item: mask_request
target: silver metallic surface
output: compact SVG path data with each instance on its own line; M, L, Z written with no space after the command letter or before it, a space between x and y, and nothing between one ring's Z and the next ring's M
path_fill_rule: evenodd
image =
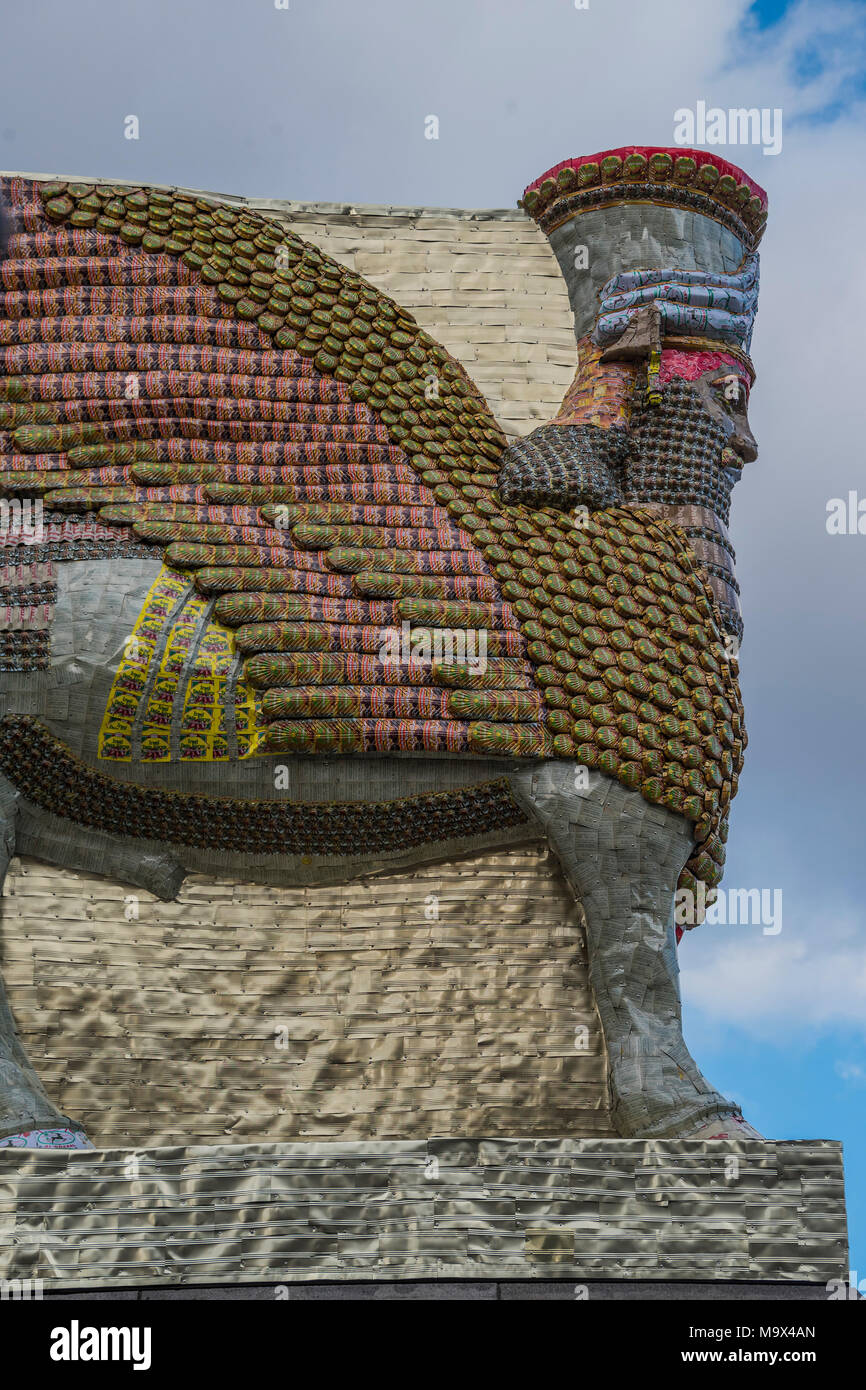
M847 1249L841 1147L833 1142L714 1142L515 1138L511 1140L297 1143L78 1152L0 1151L0 1278L41 1278L49 1288L76 1289L174 1284L410 1279L414 1278L828 1280L847 1276Z
M590 979L607 1046L612 1113L617 1130L625 1137L656 1138L686 1134L714 1117L738 1113L738 1109L705 1080L683 1041L679 972L673 922L674 894L679 874L693 848L690 823L600 773L590 772L584 789L579 765L550 761L512 775L512 793L546 833L586 917Z
M578 341L593 329L599 309L599 293L612 274L635 269L661 269L674 266L680 269L730 274L739 269L746 250L735 234L705 214L646 202L608 206L579 213L550 232L549 239L568 286ZM578 254L582 246L586 254Z

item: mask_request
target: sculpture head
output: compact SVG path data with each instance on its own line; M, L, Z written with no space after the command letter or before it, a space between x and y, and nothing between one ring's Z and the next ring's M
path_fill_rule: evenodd
M661 352L657 384L651 397L649 388L635 390L628 425L630 440L624 492L628 502L709 507L726 525L729 517L730 494L745 465L757 458L757 445L748 422L748 405L751 377L743 364L727 352L669 350Z
M568 284L578 343L578 373L554 420L507 450L499 480L503 499L566 509L636 505L659 511L685 530L705 569L728 631L739 637L742 627L727 526L732 488L758 450L748 422L748 400L755 373L748 355L758 296L758 243L766 218L766 195L732 164L701 152L633 147L558 165L527 189L523 204L547 234Z
M731 483L735 482L745 464L753 462L757 456L757 445L749 424L748 411L751 377L742 364L726 353L682 354L674 350L661 356L661 382L680 381L691 383L698 400L698 408L719 425L724 441L721 464L731 472ZM663 404L670 393L662 390Z

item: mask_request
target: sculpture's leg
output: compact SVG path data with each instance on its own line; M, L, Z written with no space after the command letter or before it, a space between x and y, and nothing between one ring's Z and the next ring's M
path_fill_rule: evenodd
M82 1128L60 1112L48 1097L19 1040L1 977L0 978L0 1147L47 1147L70 1148L91 1147ZM15 850L16 793L4 779L0 778L0 887L4 879L9 861Z
M568 763L546 763L514 773L513 791L533 818L541 822L586 915L591 982L608 1052L612 1115L623 1137L663 1138L667 1137L751 1135L737 1108L704 1079L683 1041L673 907L677 878L692 849L690 827L682 817L648 803L641 796L608 777Z

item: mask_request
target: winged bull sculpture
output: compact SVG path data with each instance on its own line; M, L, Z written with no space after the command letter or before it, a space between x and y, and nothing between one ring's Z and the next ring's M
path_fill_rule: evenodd
M737 1108L702 1077L682 1038L674 904L720 883L729 814L746 743L735 656L742 629L728 524L731 489L756 452L746 413L754 372L749 354L767 198L739 169L701 151L631 147L559 164L527 188L522 205L548 236L568 285L578 342L578 372L553 421L509 444L468 373L396 302L263 213L170 190L12 178L4 182L8 239L2 266L0 461L5 528L0 741L5 862L17 851L105 872L171 898L189 871L223 862L290 883L334 883L424 854L492 844L521 824L545 835L587 917L591 985L605 1040L613 1121L623 1137L753 1136ZM87 1145L82 1128L53 1105L23 1052L8 1007L0 1017L0 1144ZM39 539L14 531L29 506L41 508Z

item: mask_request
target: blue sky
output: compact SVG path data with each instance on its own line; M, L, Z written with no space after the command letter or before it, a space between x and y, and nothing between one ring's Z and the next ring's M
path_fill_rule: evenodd
M741 672L751 742L732 821L725 886L782 889L785 921L778 937L753 928L707 927L690 934L681 948L688 1042L708 1077L742 1102L747 1115L768 1137L836 1138L845 1143L853 1266L866 1275L866 927L859 874L864 863L864 587L866 535L827 535L826 502L858 488L866 498L862 325L866 322L862 187L866 9L860 0L664 0L594 0L580 12L570 0L439 0L435 7L401 0L294 0L280 13L269 0L148 0L144 5L118 6L115 0L41 0L4 18L5 111L0 118L0 167L35 172L110 176L285 198L440 206L513 206L527 181L563 158L625 143L669 144L676 110L696 104L783 109L785 142L777 157L753 147L719 149L770 190L770 223L762 249L762 295L752 352L759 367L751 418L762 453L736 490L732 523L746 622ZM123 140L123 119L139 115L141 140ZM424 118L439 115L440 140L424 140Z
M785 15L792 7L792 0L759 0L751 6L751 11L758 21L762 28L769 27Z

